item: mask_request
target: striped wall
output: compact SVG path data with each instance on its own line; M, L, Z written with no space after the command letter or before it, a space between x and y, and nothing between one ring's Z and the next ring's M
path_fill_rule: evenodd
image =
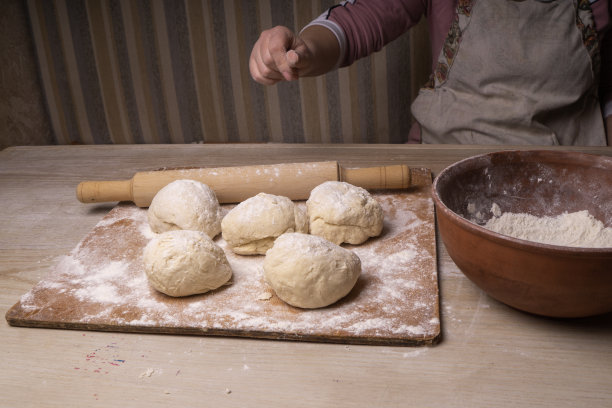
M334 2L327 0L106 0L28 0L28 8L44 92L57 144L281 142L302 143L404 143L410 127L409 105L429 67L429 57L417 57L416 47L426 47L422 40L415 45L412 33L403 36L380 52L353 65L317 78L306 78L269 87L256 84L249 75L248 62L250 51L261 30L277 25L285 25L297 31Z

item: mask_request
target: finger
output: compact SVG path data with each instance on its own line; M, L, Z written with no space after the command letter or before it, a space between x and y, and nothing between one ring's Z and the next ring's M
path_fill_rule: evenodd
M275 60L270 49L266 45L261 51L258 55L258 61L261 67L264 67L272 71L278 72L278 68Z
M267 85L271 85L283 80L285 78L278 72L270 69L262 63L258 55L252 55L252 56L249 62L249 68L252 76L254 80L262 84Z
M277 65L277 61L274 56L274 54L281 52L277 50L278 46L272 40L273 46L270 45L270 39L274 37L267 35L262 35L262 38L256 44L252 54L256 62L257 70L262 77L266 79L272 79L277 81L285 79L284 78Z
M284 79L280 74L266 65L263 60L262 53L262 39L260 38L253 47L249 61L249 69L253 79L258 82L266 85L270 85Z
M260 76L265 79L270 80L279 81L285 79L281 74L276 68L275 64L270 62L272 59L266 48L263 53L258 53L254 56L254 60L257 71Z
M271 71L264 67L263 71L254 59L252 59L249 63L250 72L252 77L255 81L264 85L272 85L284 79L280 73L275 72Z

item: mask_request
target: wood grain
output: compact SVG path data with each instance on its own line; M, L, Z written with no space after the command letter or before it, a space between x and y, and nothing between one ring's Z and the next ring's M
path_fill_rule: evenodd
M224 250L233 270L232 283L208 294L173 299L149 288L143 268L142 251L154 234L150 231L145 210L125 202L109 212L52 271L5 314L10 325L33 327L151 333L209 335L360 344L415 345L433 344L440 335L439 307L433 203L429 195L431 177L428 185L399 192L374 193L374 197L381 203L385 216L385 224L382 234L358 246L347 246L361 258L362 274L354 289L346 298L326 308L308 310L291 307L277 298L262 277L263 256L242 256L234 254L220 236L215 240Z
M448 256L442 243L437 246L442 331L440 342L431 347L369 346L214 337L134 334L71 330L35 329L1 325L3 368L0 372L0 406L23 407L140 406L144 407L189 406L265 407L280 406L303 407L309 406L468 407L609 407L612 402L612 315L576 320L546 319L518 312L486 296L465 277ZM469 156L504 149L534 149L526 146L290 145L237 145L81 146L19 147L0 151L0 304L4 313L40 280L113 208L114 204L85 205L75 200L74 189L81 180L127 179L137 171L166 167L243 165L281 162L303 162L333 160L350 167L403 164L413 167L429 167L435 175L444 167ZM612 148L548 148L612 156Z

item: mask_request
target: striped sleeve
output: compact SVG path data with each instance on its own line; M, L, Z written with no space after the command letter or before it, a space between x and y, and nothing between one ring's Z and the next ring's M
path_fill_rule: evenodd
M367 1L353 0L346 0L329 9L308 25L323 25L332 31L338 40L341 52L338 66L346 66L361 58L380 50L387 44L397 38L419 22L421 17L426 13L427 1L421 0L371 0Z

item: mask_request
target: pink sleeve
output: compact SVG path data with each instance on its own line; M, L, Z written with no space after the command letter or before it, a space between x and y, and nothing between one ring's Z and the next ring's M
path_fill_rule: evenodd
M450 26L456 7L456 0L349 0L331 8L327 13L327 18L341 27L345 34L346 40L346 49L344 59L339 66L349 65L358 59L377 51L416 25L423 16L427 16L430 35L433 62L437 59Z
M425 13L429 0L396 0L392 1L386 0L356 0L343 2L328 11L328 19L338 24L343 30L345 34L347 47L344 60L341 62L341 66L349 65L356 60L379 50L385 45L398 37L416 24Z

